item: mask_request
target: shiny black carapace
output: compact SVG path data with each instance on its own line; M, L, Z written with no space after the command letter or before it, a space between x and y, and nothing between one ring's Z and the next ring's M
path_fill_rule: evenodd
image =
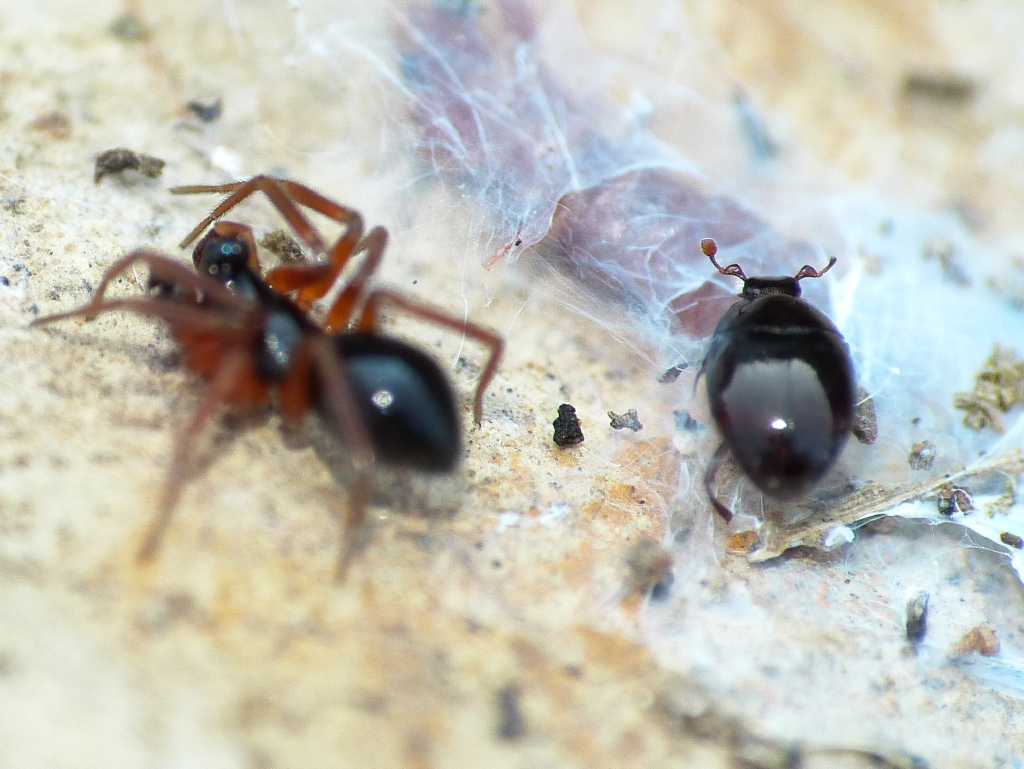
M703 239L700 247L721 274L739 278L744 282L739 298L718 323L701 370L706 382L711 411L723 439L705 474L705 487L713 507L728 522L733 513L717 499L712 488L715 476L728 451L744 472L766 496L787 500L805 493L829 471L846 442L854 422L855 390L853 367L847 345L836 327L824 314L800 298L800 279L822 277L835 263L835 257L820 271L804 265L794 277L747 277L737 263L722 267L716 262L717 245L713 239Z

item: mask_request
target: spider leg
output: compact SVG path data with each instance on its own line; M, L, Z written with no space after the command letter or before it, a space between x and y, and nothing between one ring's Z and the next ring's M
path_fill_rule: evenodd
M704 478L705 491L712 506L715 510L727 523L732 521L733 514L730 509L717 499L714 492L713 485L716 476L728 453L727 445L723 442L718 447L712 457L706 470Z
M345 231L327 253L327 263L320 265L283 265L267 274L267 283L280 294L299 290L298 303L307 308L314 302L329 292L351 258L365 249L372 248L367 243L371 236L363 237L364 226L362 216L352 209L337 203L302 184L287 180L277 180L294 202L313 210L345 226ZM386 231L383 236L386 243Z
M165 532L170 522L188 474L188 461L191 447L200 436L220 407L227 402L245 369L248 353L241 348L229 354L212 379L201 403L176 441L171 465L165 481L156 518L149 525L137 555L137 561L142 562L151 560L159 549Z
M351 257L363 249L363 241L356 243L362 231L361 218L344 234L330 251L327 264L299 264L281 265L268 272L264 280L275 292L286 295L297 291L296 303L307 311L311 305L330 291Z
M378 269L382 260L388 237L387 231L382 227L374 227L356 248L356 252L366 251L365 259L356 273L335 300L327 314L324 325L326 333L334 333L343 330L348 324L355 309L356 304L363 293L370 278Z
M40 326L69 317L83 316L88 319L103 311L112 303L102 301L106 291L112 281L127 271L136 263L142 262L149 266L152 275L185 288L190 288L229 307L246 311L251 310L251 306L247 301L236 296L221 284L211 278L197 274L175 260L148 249L139 249L114 262L104 274L90 301L79 309L35 319L30 326ZM167 306L185 307L167 302ZM210 316L209 310L201 310L205 315ZM131 302L124 307L131 309Z
M226 192L231 193L215 207L212 212L195 227L180 243L180 248L185 248L202 233L211 224L255 192L262 191L282 215L299 238L318 254L327 250L323 240L318 232L287 194L277 179L264 175L258 175L244 181L220 185L192 185L175 187L170 190L174 194L220 193Z
M317 253L326 253L326 264L300 265L283 265L269 272L265 279L272 289L283 294L299 291L298 302L305 309L329 291L353 254L357 252L363 232L362 216L353 209L340 205L304 185L291 181L260 175L246 181L219 185L196 185L172 188L174 194L213 193L230 193L183 241L181 247L185 247L214 221L254 192L263 191L299 237ZM314 210L344 225L345 231L335 244L328 249L319 233L300 210L298 204Z
M199 306L180 304L150 297L138 297L112 300L100 303L91 302L80 308L39 318L33 321L31 326L36 327L71 318L80 317L90 320L101 314L113 311L124 310L144 316L153 317L166 321L176 330L215 332L243 339L249 337L251 333L243 324L221 314Z
M297 422L314 406L313 395L315 386L314 369L316 362L308 344L301 344L293 354L287 377L278 387L277 396L277 405L284 419L291 423Z
M385 303L399 307L410 314L465 334L473 338L490 349L490 356L476 387L473 409L475 423L479 426L482 420L482 405L484 393L496 373L504 348L504 340L497 334L460 318L455 317L435 308L408 299L396 292L385 289L378 289L369 294L365 302L357 327L362 331L372 331L377 328L380 305Z
M358 407L330 337L323 336L311 343L313 357L322 383L325 401L331 416L349 448L356 476L349 488L349 497L346 512L340 523L339 544L335 573L335 579L340 582L345 578L355 550L356 536L365 520L370 494L370 472L375 460L372 442L359 413Z

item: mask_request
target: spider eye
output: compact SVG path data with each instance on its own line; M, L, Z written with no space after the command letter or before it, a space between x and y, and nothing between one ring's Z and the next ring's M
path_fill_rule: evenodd
M249 258L248 250L244 242L238 239L229 237L225 238L211 233L197 250L197 269L213 276L219 275L225 278L229 278L239 270L245 267Z

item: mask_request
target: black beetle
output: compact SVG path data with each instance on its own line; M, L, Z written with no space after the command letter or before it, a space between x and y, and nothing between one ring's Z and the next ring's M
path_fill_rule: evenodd
M742 292L717 325L700 373L705 377L711 412L723 439L704 474L705 489L715 510L728 522L733 513L714 496L712 484L727 451L760 490L774 499L788 499L804 494L829 471L846 442L854 424L855 386L853 366L845 340L828 317L801 298L800 279L821 277L837 262L834 256L821 271L805 265L794 277L747 277L737 263L723 268L716 262L717 244L710 237L701 241L701 248L721 274L742 279Z

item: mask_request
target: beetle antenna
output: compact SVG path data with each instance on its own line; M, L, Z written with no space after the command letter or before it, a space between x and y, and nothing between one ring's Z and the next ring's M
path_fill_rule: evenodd
M723 268L716 260L718 249L716 241L711 238L705 238L700 241L700 247L702 251L710 260L720 274L739 278L745 282L748 279L739 264L730 264Z
M815 269L809 265L804 265L795 276L794 280L799 281L804 278L820 278L832 268L838 260L835 256L831 256L826 267L820 270Z

